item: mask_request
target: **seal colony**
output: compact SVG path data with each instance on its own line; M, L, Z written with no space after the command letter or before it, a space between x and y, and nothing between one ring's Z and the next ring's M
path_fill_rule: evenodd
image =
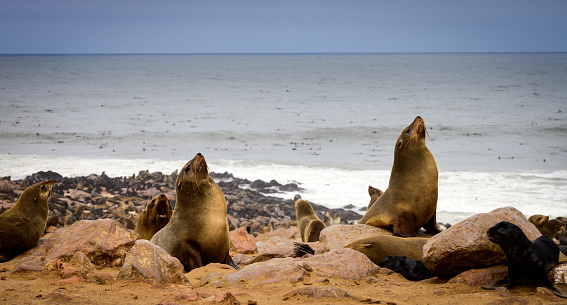
M222 263L229 264L238 269L229 254L229 228L227 218L227 206L224 194L208 173L208 167L204 157L201 153L197 153L193 159L186 163L179 173L176 182L176 205L169 223L154 235L150 241L159 246L175 257L179 259L187 271L212 263Z
M21 195L15 205L0 215L0 262L8 261L15 256L23 252L36 246L39 240L43 235L47 221L48 211L48 201L53 191L54 185L54 180L48 180L46 181L37 183L27 188Z
M416 230L423 227L427 233L434 234L441 232L436 220L436 212L438 193L438 172L435 160L425 143L426 129L423 119L418 116L410 125L403 130L396 142L394 152L394 160L388 187L381 195L369 188L370 197L377 196L376 200L370 203L367 211L359 223L393 230L393 236L410 237L416 237Z

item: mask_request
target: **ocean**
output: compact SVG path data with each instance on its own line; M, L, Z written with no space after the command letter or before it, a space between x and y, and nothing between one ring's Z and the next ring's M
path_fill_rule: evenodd
M212 172L229 172L238 177L300 184L302 198L332 208L354 205L354 211L369 204L368 185L386 190L393 160L394 145L399 134L419 115L423 118L428 129L427 145L435 157L439 171L438 221L453 224L475 214L511 205L527 215L544 214L554 217L567 215L567 53L549 53L475 54L206 54L184 55L0 55L0 175L20 179L34 172L52 170L68 177L105 173L110 176L129 176L143 170L170 173L180 168L198 152L203 153ZM282 193L276 196L292 199L295 194Z

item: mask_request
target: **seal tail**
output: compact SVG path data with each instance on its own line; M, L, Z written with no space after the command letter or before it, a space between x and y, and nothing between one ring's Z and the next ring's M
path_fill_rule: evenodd
M296 257L300 257L306 254L309 254L314 255L315 253L315 251L307 244L302 243L294 242L294 249L296 256Z

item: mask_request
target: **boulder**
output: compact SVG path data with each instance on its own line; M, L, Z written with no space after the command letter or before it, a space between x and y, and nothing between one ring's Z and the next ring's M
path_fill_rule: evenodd
M127 254L125 261L118 275L117 280L134 280L147 279L152 280L158 283L187 283L187 279L183 275L184 271L184 267L178 259L168 254L165 250L149 241L141 239L136 241L134 245Z
M487 233L488 229L501 221L508 221L517 225L522 229L527 236L532 241L541 235L539 231L535 228L521 212L511 206L494 210L488 213L478 214L471 217L430 238L423 248L424 253L423 260L426 267L438 277L445 278L452 277L466 270L482 268L497 265L506 265L507 261L504 253L501 249L499 245L492 243L488 238Z
M245 227L241 227L237 229L229 232L230 240L230 253L251 254L257 254L258 252L257 246L255 241L253 237L247 232Z
M380 268L369 260L365 255L352 249L345 248L343 249L335 249L327 253L315 255L307 255L302 258L277 258L264 262L257 263L250 265L245 268L224 276L228 283L233 284L237 284L241 282L250 282L256 284L264 284L282 282L298 282L308 278L313 281L315 277L336 278L359 280L376 274Z
M52 233L51 237L39 245L23 254L20 264L14 271L41 271L46 263L59 259L63 262L67 262L78 252L82 252L94 265L114 267L115 266L122 266L126 253L131 249L139 234L130 232L122 227L119 223L109 219L100 219L98 220L85 220L79 221L68 227L62 228Z
M502 279L508 275L508 271L507 266L495 266L490 268L480 269L474 269L468 270L464 272L449 280L448 283L461 283L465 284L469 286L482 286L494 282L495 280Z
M376 227L363 224L358 224L354 225L334 225L323 229L320 234L320 243L330 250L342 248L348 244L363 238L379 235L393 235L390 231Z

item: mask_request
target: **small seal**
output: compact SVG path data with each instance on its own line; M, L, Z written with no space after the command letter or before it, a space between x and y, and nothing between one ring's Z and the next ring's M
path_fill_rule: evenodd
M17 255L36 246L39 240L44 233L47 221L48 213L48 201L54 189L54 180L49 180L37 183L27 188L21 195L12 207L0 215L0 262L8 261Z
M371 198L369 203L367 207L367 211L369 209L372 205L383 193L380 189L369 186L368 188L368 192Z
M401 274L405 278L412 281L419 281L431 278L435 276L434 274L429 271L421 260L416 260L400 255L394 255L386 258L377 265L382 268L386 268Z
M385 192L372 203L359 223L393 230L393 236L414 237L418 229L423 227L427 233L434 234L441 232L436 220L436 213L438 194L438 169L434 158L425 143L426 128L423 119L418 116L409 126L405 128L397 139L394 151L394 160L388 187Z
M319 241L319 237L320 233L325 227L325 225L319 218L315 213L311 205L308 201L301 199L295 200L295 205L296 217L299 231L303 242L312 242Z
M561 291L555 287L548 277L548 272L559 263L559 248L550 237L544 235L531 242L517 225L503 221L490 228L487 233L490 241L500 246L505 253L508 261L508 277L494 282L488 285L481 287L485 289L494 289L498 287L505 287L509 289L513 288L517 281L521 278L527 278L531 283L535 281L538 286L543 286L559 297L567 298L567 294Z
M169 223L159 231L151 238L151 242L161 247L171 255L179 259L187 271L212 263L222 263L229 264L238 270L238 267L231 258L229 254L229 228L227 218L227 206L224 194L208 173L208 167L203 155L199 152L193 159L186 163L179 173L176 182L176 205Z
M332 226L334 224L333 219L331 216L329 211L327 210L324 215L324 219L323 221L326 227Z
M139 234L139 238L142 239L151 240L154 234L164 227L170 221L173 211L172 205L167 197L163 194L155 197L149 202L141 213L138 221L135 227L135 232Z
M357 240L345 246L345 248L350 248L366 255L370 260L376 264L378 264L387 257L394 255L401 255L416 260L422 260L423 254L423 247L428 240L428 238L417 237L405 238L387 235L378 235Z
M543 234L543 228L547 223L549 220L549 216L542 215L538 214L536 214L531 216L527 219L539 230L539 232Z
M564 223L557 219L551 219L544 225L542 234L550 237L551 238L555 238L558 233L562 233L565 229L565 223Z

